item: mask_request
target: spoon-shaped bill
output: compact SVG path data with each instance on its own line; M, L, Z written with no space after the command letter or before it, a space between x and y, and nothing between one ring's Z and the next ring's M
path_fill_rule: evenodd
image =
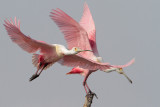
M91 51L92 53L92 50L81 50L84 51Z
M132 85L132 80L123 72L123 74L128 80Z
M90 51L92 52L92 50L86 50L78 49L77 51L79 52Z

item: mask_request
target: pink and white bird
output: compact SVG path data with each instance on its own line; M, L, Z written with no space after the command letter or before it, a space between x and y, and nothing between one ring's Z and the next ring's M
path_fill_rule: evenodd
M94 22L90 11L86 2L84 5L84 10L83 15L81 19L80 23L78 23L71 17L61 10L60 9L52 10L50 17L58 26L63 33L69 49L70 49L74 46L80 47L82 49L86 49L93 50L93 52L88 52L78 53L82 56L88 59L90 59L99 63L103 62L101 57L97 57L95 56L99 56L96 43L96 31ZM79 74L83 76L84 76L83 86L84 86L86 93L88 93L87 88L90 92L91 91L86 82L87 79L89 75L93 72L97 71L98 69L93 70L89 69L86 69L79 67L79 64L78 67L74 68L68 73L66 74ZM127 78L132 84L132 82L123 71L123 68L128 66L132 64L134 61L134 59L133 58L130 62L125 65L110 65L110 67L102 71L107 72L116 71L120 73L120 74L124 74ZM63 58L63 60L67 60L65 59Z
M55 44L48 44L42 41L35 40L31 38L30 37L23 34L20 30L20 24L19 20L18 23L15 17L15 22L14 24L12 20L11 21L7 20L3 21L6 23L4 24L6 31L7 29L8 34L13 42L20 46L23 50L29 53L34 53L32 58L32 62L35 67L37 67L37 71L36 72L30 79L30 81L31 81L39 76L43 70L44 69L46 69L56 62L58 61L65 56L67 58L68 55L69 57L69 59L72 60L71 56L72 57L78 58L83 61L79 61L80 63L84 61L86 62L85 58L77 56L75 56L73 55L80 53L78 52L89 51L91 50L83 50L77 47L73 47L73 48L69 50L64 47L63 45ZM90 64L88 64L89 69L90 67L93 68L94 66L90 65L94 63L95 62L90 62ZM40 51L40 54L36 54L37 51ZM41 71L38 73L39 69ZM74 59L75 61L76 64L76 59ZM81 67L83 67L82 65ZM69 64L69 61L68 62Z
M29 53L33 53L32 62L35 67L37 67L37 71L36 72L30 79L30 81L31 81L39 76L44 69L46 69L56 62L57 62L63 65L73 67L80 66L81 68L93 70L100 69L100 70L104 70L109 68L112 67L112 66L107 63L100 63L82 56L81 54L79 55L75 55L81 52L90 51L92 51L87 49L83 50L82 49L78 47L74 47L74 46L70 49L69 50L64 47L63 45L55 44L48 44L44 42L32 39L32 38L23 34L20 29L20 24L19 20L18 23L15 17L15 22L14 24L12 20L11 21L7 20L3 21L6 23L4 24L6 31L7 29L8 34L13 42L17 44L19 46L25 51ZM41 54L36 54L37 51L41 52L39 53ZM41 71L38 73L39 69Z

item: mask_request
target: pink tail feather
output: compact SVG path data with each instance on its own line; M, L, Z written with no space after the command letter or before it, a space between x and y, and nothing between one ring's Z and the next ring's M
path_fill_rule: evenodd
M135 58L134 58L126 64L124 65L111 65L114 67L118 68L122 68L127 67L131 65L135 62Z

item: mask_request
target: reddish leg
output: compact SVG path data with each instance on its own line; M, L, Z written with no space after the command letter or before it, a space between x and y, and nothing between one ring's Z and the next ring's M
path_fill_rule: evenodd
M97 95L93 92L91 91L86 82L86 87L88 88L88 92L87 95L88 93L91 94L96 95L94 96L98 99Z
M90 88L88 86L86 82L86 86L89 92L91 92Z
M83 83L84 88L86 92L87 95L89 91L90 93L91 91L89 87L88 87L87 83ZM87 90L88 88L88 92Z
M86 88L87 87L89 91L90 91L90 90L86 82L88 77L91 73L92 72L88 72L84 79L83 84L84 87L87 95L88 92ZM86 86L86 87L85 88L85 86Z
M83 85L85 89L87 95L88 94L94 94L97 99L98 99L97 95L93 92L90 90L89 86L88 86L86 81L88 77L91 73L90 71L86 76L83 82ZM88 88L88 93L87 91ZM87 86L87 90L86 88ZM85 86L86 86L86 87L85 88Z
M86 94L88 93L88 92L85 86L84 87Z

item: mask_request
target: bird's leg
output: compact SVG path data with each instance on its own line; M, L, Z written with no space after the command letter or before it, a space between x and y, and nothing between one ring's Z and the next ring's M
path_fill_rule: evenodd
M42 62L40 62L38 67L36 73L32 75L32 77L28 80L31 81L35 79L35 78L39 77L39 76L38 72L41 68L44 69L44 65ZM42 73L42 70L41 71ZM42 67L43 67L43 68L42 68Z
M91 92L90 88L88 86L86 81L86 86L89 92Z
M88 72L84 79L83 84L84 88L85 88L86 94L88 93L86 88L85 85L86 87L86 81L88 77L91 73L92 72ZM88 86L87 88L89 88Z
M38 77L40 75L37 74L40 69L40 65L37 69L36 73L32 75L32 77L28 80L31 81Z
M85 86L86 85L86 81L83 81L83 85L86 93L87 95L88 92Z
M86 92L87 95L88 93L88 92L86 88L86 76L83 82L83 85ZM88 87L87 86L87 88L88 88Z
M96 94L97 93L92 92L88 86L86 81L86 86L88 89L89 90L88 93L91 94L95 95L95 96L98 100L98 98Z
M88 92L85 86L84 87L86 94L88 93Z
M39 73L38 75L40 75L43 70L48 64L49 63L45 63L43 67Z

